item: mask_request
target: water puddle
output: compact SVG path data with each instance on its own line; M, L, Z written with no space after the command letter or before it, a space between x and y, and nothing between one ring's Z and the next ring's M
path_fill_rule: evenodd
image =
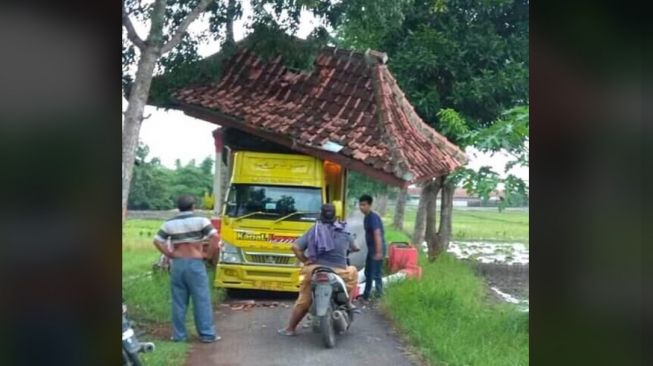
M455 256L456 258L473 260L482 263L491 263L512 265L516 264L525 265L529 265L529 249L524 243L503 243L476 241L462 242L464 241L452 241L447 251ZM424 242L421 247L425 253L428 251L426 242Z
M493 270L489 281L491 284L490 289L499 298L506 302L511 303L516 305L519 311L529 312L529 299L521 299L505 291L513 292L515 288L513 276L526 276L525 281L526 289L528 284L529 247L523 243L510 243L475 241L452 241L447 251L459 259L472 261L477 263L487 269L489 265ZM425 253L428 251L426 242L423 242L422 248ZM519 293L524 293L523 289L515 292ZM523 282L518 286L524 286ZM485 272L484 277L488 278Z
M500 297L505 301L516 305L519 311L528 312L529 312L529 300L521 300L516 298L509 294L503 292L498 288L493 286L491 289L493 291Z

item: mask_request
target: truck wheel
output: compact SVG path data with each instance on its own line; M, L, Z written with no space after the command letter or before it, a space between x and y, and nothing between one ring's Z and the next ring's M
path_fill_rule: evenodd
M230 288L226 288L225 291L227 298L228 298L232 299L237 298L241 295L242 295L242 291L239 289Z
M335 347L335 332L333 324L332 312L330 308L329 308L324 316L319 317L320 330L325 347L330 348Z

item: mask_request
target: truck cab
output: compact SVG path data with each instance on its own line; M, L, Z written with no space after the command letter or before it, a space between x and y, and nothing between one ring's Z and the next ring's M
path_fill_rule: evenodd
M248 151L233 152L229 188L222 208L220 231L222 245L215 282L215 286L230 289L250 289L297 292L299 288L299 274L300 266L291 249L295 240L306 232L317 221L322 203L334 203L338 215L341 219L345 217L345 203L346 170L338 164L305 155L272 153Z

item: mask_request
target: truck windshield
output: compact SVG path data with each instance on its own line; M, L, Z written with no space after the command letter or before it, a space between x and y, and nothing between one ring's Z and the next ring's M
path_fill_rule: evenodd
M275 220L297 212L301 213L284 219L290 221L314 221L319 215L321 204L321 188L294 187L265 185L233 184L230 189L226 205L226 215L232 217L240 217L246 215L253 219L268 219Z

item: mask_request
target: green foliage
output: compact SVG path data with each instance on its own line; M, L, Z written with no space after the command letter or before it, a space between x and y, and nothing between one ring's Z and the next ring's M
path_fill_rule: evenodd
M400 30L404 17L404 10L413 0L353 0L343 2L343 15L336 30L339 45L343 47L364 50L380 44L385 36L392 32Z
M423 269L423 278L418 281L404 281L388 287L383 304L397 324L402 329L409 339L433 365L527 365L529 360L529 313L521 313L511 304L491 304L486 301L487 286L481 278L475 276L471 267L447 254L443 254L437 262L428 262L420 255L420 264Z
M184 167L178 159L176 162L176 168L172 170L161 165L158 158L153 158L148 161L147 157L149 150L146 145L140 144L137 151L137 155L128 203L128 209L137 210L161 210L174 208L176 199L179 195L188 194L195 196L198 206L206 204L203 197L212 191L213 181L212 167L214 161L208 156L198 167L193 159Z
M286 65L297 70L307 70L311 68L318 50L328 43L331 38L324 27L317 27L304 42L292 36L298 29L300 15L302 10L307 10L331 25L340 23L345 7L344 3L321 0L251 0L255 15L251 25L250 34L237 45L224 41L219 52L203 59L198 54L198 46L210 40L224 39L225 25L230 16L235 20L241 18L243 9L242 0L236 0L234 9L230 15L225 2L219 1L212 3L202 16L208 17L209 28L198 33L186 33L179 45L158 60L152 82L148 103L159 107L168 108L172 106L171 94L184 87L206 85L220 80L224 61L230 59L237 47L248 47L267 59L281 55ZM165 14L163 29L163 41L167 41L181 21L197 3L197 1L168 1ZM123 34L123 94L127 96L134 78L133 70L137 60L133 46ZM152 5L135 0L128 0L123 2L128 13L135 21L148 24Z
M128 208L140 210L149 209L165 209L172 208L172 203L170 199L170 190L167 184L171 178L170 171L161 165L158 159L146 160L149 153L149 148L145 145L139 144L136 154L136 159L128 204Z
M477 172L470 169L466 169L467 173L463 181L463 187L469 192L473 192L477 194L485 201L489 200L490 195L496 188L500 180L498 174L489 167L487 166L483 166Z
M237 45L224 45L220 52L203 59L190 56L181 57L181 50L175 51L180 56L173 60L167 61L171 56L164 60L166 73L153 79L148 103L163 107L168 107L172 104L171 94L184 87L199 85L206 85L218 81L222 76L224 62L230 59L239 47L248 48L267 61L281 55L285 65L298 71L311 69L315 58L319 50L323 48L329 41L328 34L324 28L318 28L304 41L286 33L290 30L279 25L271 18L263 18L252 25L252 33ZM187 52L192 53L189 48Z
M306 40L301 40L287 33L291 30L280 25L271 17L261 17L253 26L253 31L241 45L251 50L263 59L268 61L278 56L282 58L285 66L298 71L308 71L312 69L315 58L320 50L328 43L330 39L327 30L321 27L317 28L308 36Z
M209 195L208 193L205 193L202 199L202 208L208 210L212 210L214 207L215 201L215 197L213 194Z
M225 47L222 51L213 55L203 59L181 64L171 67L171 71L163 76L155 77L152 81L148 103L162 107L168 107L172 104L171 94L181 88L196 85L205 85L219 80L221 76L223 62L228 59L233 55L235 48Z
M141 354L143 364L148 365L179 365L184 364L189 346L189 343L167 341L156 341L156 351L154 352Z
M469 136L470 132L466 120L457 112L450 108L444 108L437 112L437 116L440 121L440 127L439 132L449 138L449 140L458 145L463 150L470 142Z
M512 156L504 168L504 173L508 173L514 166L528 166L529 151L528 147L529 125L529 106L518 106L503 112L500 118L493 122L489 127L473 131L464 131L465 122L455 111L447 110L440 111L448 131L453 131L462 147L471 145L483 152L495 153L499 151L505 152ZM476 171L467 168L461 167L448 178L451 183L458 185L462 183L467 192L477 194L487 201L491 192L503 184L504 194L498 207L501 210L507 207L522 204L528 201L528 187L523 180L511 174L506 177L502 178L488 167L483 167Z
M502 150L507 152L515 157L516 161L512 163L510 167L516 164L528 166L528 148L527 146L529 134L529 106L517 106L503 112L499 118L492 123L489 127L469 133L467 137L471 144L483 152L496 152Z
M384 236L386 243L399 242L410 242L410 238L407 234L406 232L397 230L391 228L391 225L387 224L385 227L384 232Z
M528 0L421 0L401 1L391 6L383 1L378 3L368 0L353 0L348 14L337 30L340 44L361 49L372 48L388 53L390 69L420 117L461 148L472 146L484 152L506 151L515 158L506 165L506 174L514 165L528 165ZM513 176L501 179L498 174L485 167L478 171L461 168L448 177L448 184L462 184L472 193L476 193L485 198L502 183L507 192L499 208L527 198L527 188L524 182Z
M511 174L506 177L503 181L504 185L504 199L502 200L500 208L508 206L512 206L523 205L528 202L529 191L527 186L523 180Z
M490 198L490 194L498 189L500 185L503 185L503 194L500 198L498 208L500 211L508 207L521 206L528 202L528 188L526 184L522 179L510 174L504 178L487 166L483 166L476 171L468 168L462 167L458 169L448 177L448 181L452 184L465 188L468 193L478 195L485 203Z
M355 205L358 203L358 198L364 194L369 194L374 197L385 194L395 193L396 190L386 184L373 179L354 171L349 171L347 175L347 199L350 204Z
M371 48L388 52L390 69L420 116L437 129L440 121L437 114L440 109L451 108L457 111L468 121L470 130L485 126L498 117L502 111L515 105L525 104L528 98L528 1L444 0L417 0L402 2L394 6L379 6L369 5L370 0L353 1L369 7L364 8L375 15L366 17L355 12L337 29L342 45L352 45L360 49ZM383 26L385 19L393 19L391 26Z

